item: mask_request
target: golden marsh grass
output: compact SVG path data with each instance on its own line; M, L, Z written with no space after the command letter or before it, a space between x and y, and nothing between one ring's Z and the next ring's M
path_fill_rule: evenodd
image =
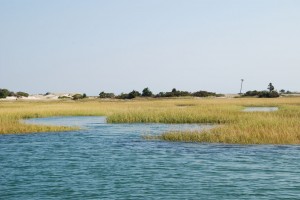
M175 132L165 133L157 138L170 141L205 142L232 143L245 144L300 144L300 98L284 98L268 99L246 98L216 98L188 99L137 99L130 101L123 101L119 100L113 101L94 100L76 101L63 100L59 101L39 101L41 102L30 101L0 102L0 134L17 133L24 133L73 130L75 127L63 127L32 125L24 124L19 120L27 118L57 116L108 116L108 123L211 123L219 125L212 129L204 132ZM279 107L279 111L273 112L242 112L242 109L247 106L272 106Z

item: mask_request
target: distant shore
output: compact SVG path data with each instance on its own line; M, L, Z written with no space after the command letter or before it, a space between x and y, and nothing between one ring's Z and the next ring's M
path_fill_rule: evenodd
M0 101L15 101L19 100L32 101L42 101L61 100L68 100L66 99L72 100L73 95L74 95L79 93L52 93L47 95L39 94L30 95L27 97L17 97L13 96L4 98L0 98ZM213 97L216 98L235 98L239 97L239 94L226 94L222 97ZM282 97L300 97L300 94L283 94ZM98 96L88 96L88 99L98 99ZM186 97L173 97L176 98L188 98ZM200 97L190 97L193 98L202 98ZM105 99L100 99L103 100L107 100ZM108 98L111 100L113 99Z

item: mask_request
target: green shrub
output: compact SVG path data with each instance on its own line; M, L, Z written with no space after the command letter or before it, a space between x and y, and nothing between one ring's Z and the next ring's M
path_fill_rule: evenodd
M81 94L76 94L72 96L73 100L76 100L83 99L83 95Z
M278 92L276 91L261 91L258 96L260 98L276 98L280 96Z
M217 94L213 92L201 91L202 90L192 93L193 96L198 97L204 97L213 96L217 96Z
M137 91L133 90L133 91L127 94L128 93L122 93L115 98L120 99L132 99L138 97L142 96L140 95L142 94Z
M262 92L260 91L255 90L251 91L247 91L243 96L247 96L245 97L249 96L252 97L256 96L260 96L258 95Z
M148 86L147 88L144 88L142 92L142 96L145 97L149 97L153 96L153 93L149 90Z
M28 93L22 92L18 92L15 94L19 97L28 97L30 95Z
M158 94L154 96L157 97L174 97L187 96L191 96L192 94L190 92L186 91L182 91L176 90L174 87L171 92L161 92Z
M0 98L6 98L8 95L9 97L10 91L6 89L0 89Z
M254 90L252 91L248 91L242 96L247 97L252 97L267 98L276 98L280 96L280 94L276 91L275 90L269 91L265 91L267 90L261 91Z
M121 94L115 97L118 99L128 99L129 95L130 94L125 93L121 93Z
M160 92L156 95L154 96L157 97L165 97L166 95L166 93L164 92Z
M101 93L100 91L99 98L114 98L115 97L114 93L105 93L103 90Z
M17 94L11 91L10 92L8 96L10 97L14 97L18 95Z
M134 90L128 94L128 99L132 99L136 97L140 97L142 95L137 91Z

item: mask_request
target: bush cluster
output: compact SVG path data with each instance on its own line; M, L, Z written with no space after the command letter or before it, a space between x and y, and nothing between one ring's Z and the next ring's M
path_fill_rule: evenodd
M267 98L276 98L280 96L280 94L276 91L265 91L267 90L261 91L254 90L252 91L248 91L242 96L247 97L252 97Z
M0 89L0 98L6 98L8 95L9 97L10 91L6 89Z
M222 94L217 94L213 92L201 91L196 91L198 92L194 92L192 95L195 97L205 97L214 96L218 97L225 96Z
M7 89L0 89L0 98L13 97L19 97L17 98L22 97L28 97L29 95L28 93L24 92L18 92L16 93L12 91L10 91Z
M153 97L157 98L166 97L183 97L187 96L202 97L215 96L219 97L220 96L224 96L221 94L217 94L212 92L202 91L201 90L193 93L187 91L183 91L177 90L174 88L169 92L159 92L158 94L154 95L151 90L148 87L143 89L142 93L138 92L139 91L134 90L129 93L121 93L120 95L116 96L112 93L105 93L104 91L99 94L99 98L108 98L127 99L132 99L138 97Z
M28 93L22 92L17 92L16 95L18 97L27 97L30 95Z
M115 97L118 99L132 99L138 97L142 96L141 95L141 93L137 91L133 90L132 92L128 93L122 93L119 95Z
M77 100L87 98L87 96L84 92L83 94L76 94L72 96L73 101L74 100Z
M288 90L287 91L283 89L282 88L279 92L281 93L279 94L299 94L299 92L292 92Z
M280 94L276 91L275 90L275 89L272 83L269 83L268 88L269 91L264 90L262 91L252 90L254 91L247 91L245 94L241 95L247 97L251 97L268 98L276 98L280 96Z
M71 99L71 97L67 96L59 96L58 99Z
M261 91L258 96L260 98L276 98L280 96L278 92L276 91Z
M115 97L114 93L105 93L103 90L101 93L100 91L99 98L114 98Z
M145 97L152 97L153 95L153 93L149 90L148 86L147 88L144 88L142 92L142 96Z
M154 96L158 98L159 97L177 97L188 96L192 96L190 92L186 91L184 91L176 90L174 87L171 92L161 92Z

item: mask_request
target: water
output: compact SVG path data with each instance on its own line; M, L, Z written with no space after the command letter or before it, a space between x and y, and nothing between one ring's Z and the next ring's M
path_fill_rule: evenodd
M247 107L242 111L247 112L271 112L278 111L278 107Z
M67 118L53 118L32 120L31 122L83 126L83 130L68 132L4 135L0 135L0 199L157 199L300 199L300 146L287 146L259 145L248 146L236 145L210 144L152 141L143 140L141 134L158 134L166 130L182 128L180 125L146 124L106 124L104 118L94 117L69 117ZM183 129L200 128L196 125L183 125Z

